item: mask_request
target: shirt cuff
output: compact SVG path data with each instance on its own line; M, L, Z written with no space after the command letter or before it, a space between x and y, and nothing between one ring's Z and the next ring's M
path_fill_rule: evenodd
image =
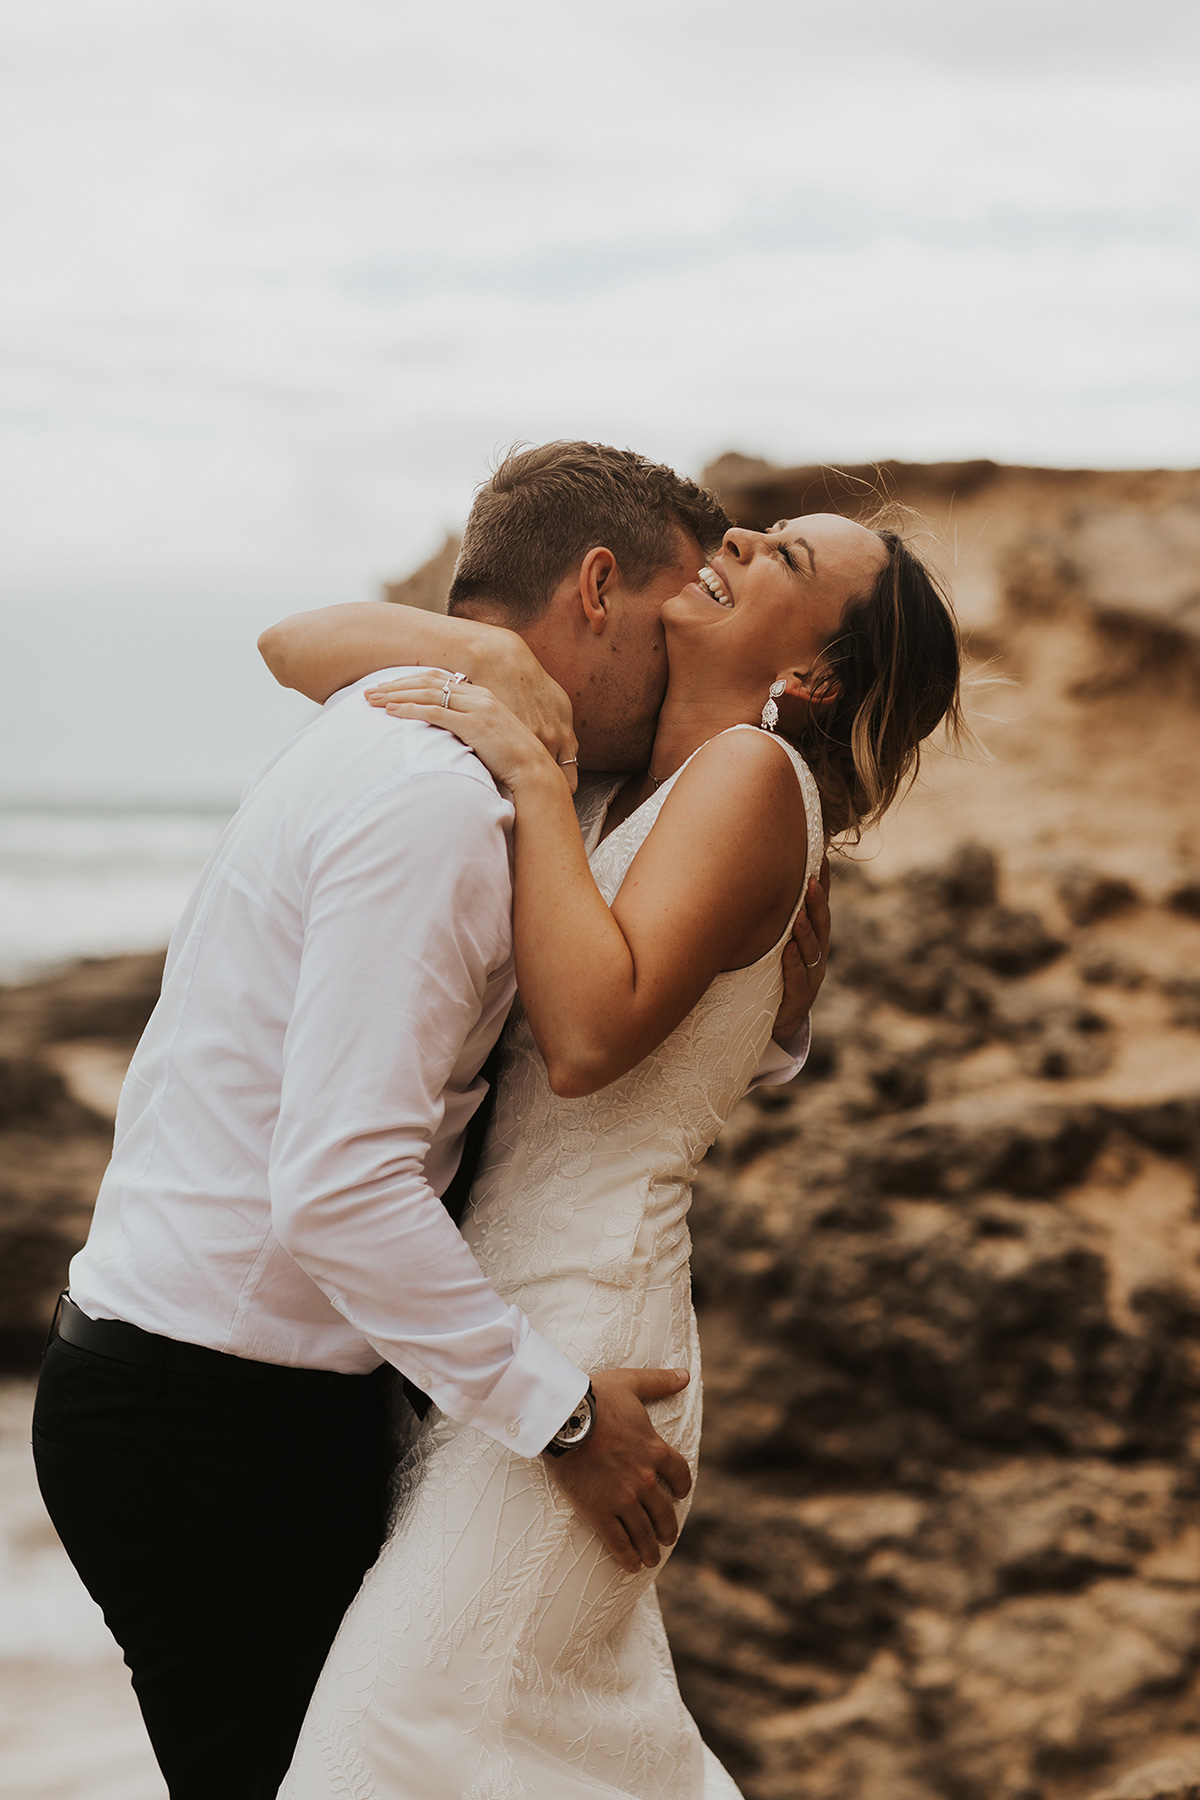
M529 1458L539 1454L571 1415L587 1391L589 1380L567 1357L531 1330L488 1396L473 1417L462 1420L518 1454Z
M751 1084L751 1088L783 1084L795 1078L804 1066L809 1054L811 1043L811 1018L807 1017L798 1031L781 1045L773 1039L769 1041Z

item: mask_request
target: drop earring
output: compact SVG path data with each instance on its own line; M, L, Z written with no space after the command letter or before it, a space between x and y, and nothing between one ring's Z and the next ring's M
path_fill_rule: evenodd
M778 697L782 696L786 690L786 680L778 679L770 685L768 697L761 714L761 728L774 733L779 718Z

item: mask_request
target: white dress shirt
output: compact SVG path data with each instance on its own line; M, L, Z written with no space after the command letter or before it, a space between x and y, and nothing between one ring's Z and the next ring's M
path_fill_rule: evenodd
M527 1456L538 1453L580 1400L588 1379L493 1291L438 1198L456 1170L463 1130L483 1091L476 1078L513 999L509 842L513 812L477 758L449 734L364 705L362 682L342 692L258 774L212 856L171 942L161 998L131 1063L118 1110L114 1148L87 1244L71 1263L70 1294L88 1316L123 1319L150 1332L264 1362L363 1373L388 1358L455 1420L470 1423Z
M343 690L257 774L210 860L171 940L161 997L130 1065L118 1110L113 1157L101 1187L89 1240L70 1265L70 1295L85 1313L253 1360L355 1374L389 1359L455 1421L470 1423L525 1456L538 1453L582 1397L588 1379L495 1293L439 1200L457 1168L464 1129L484 1090L477 1077L513 1000L510 845L513 811L478 759L450 734L367 707L361 693L391 669ZM782 1081L795 1073L808 1042L769 1051L758 1080Z

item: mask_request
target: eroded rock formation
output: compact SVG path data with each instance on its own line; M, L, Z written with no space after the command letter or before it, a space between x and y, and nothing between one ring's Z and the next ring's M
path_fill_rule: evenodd
M836 956L820 1003L811 1070L792 1090L745 1101L704 1169L695 1207L696 1278L706 1356L705 1469L692 1521L661 1585L673 1643L691 1701L757 1800L1088 1800L1098 1790L1181 1800L1195 1789L1200 1711L1200 1221L1200 996L1197 605L1200 589L1200 477L1004 470L988 464L830 473L725 460L711 472L735 517L747 524L824 508L859 511L868 485L917 510L957 597L975 662L1012 681L975 703L985 757L930 759L922 786L835 882Z
M96 1192L110 1153L113 1117L123 1069L156 1000L163 967L162 954L82 962L38 982L0 989L0 1368L19 1369L35 1366L56 1298L65 1281L67 1262L86 1236Z
M1155 1735L1185 1734L1195 1720L1192 1675L1200 1654L1200 1531L1194 1486L1200 1449L1200 1225L1194 1216L1200 1147L1200 1032L1177 1021L1175 981L1132 969L1125 946L1131 918L1148 929L1147 908L1128 898L1104 925L1075 926L1064 903L1052 917L1007 903L989 850L967 844L944 864L886 881L844 870L835 885L838 953L822 1000L809 1079L744 1102L706 1165L694 1205L695 1271L706 1355L706 1467L691 1523L661 1588L688 1695L757 1800L927 1800L946 1795L1012 1800L1089 1791L1091 1771ZM1163 918L1184 967L1200 945L1194 926ZM1134 995L1143 1030L1130 1030Z

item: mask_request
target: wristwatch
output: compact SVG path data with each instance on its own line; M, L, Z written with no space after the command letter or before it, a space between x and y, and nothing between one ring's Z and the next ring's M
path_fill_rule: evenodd
M596 1399L590 1380L586 1393L563 1425L554 1435L544 1448L545 1454L557 1457L581 1446L588 1441L594 1429L596 1413Z

